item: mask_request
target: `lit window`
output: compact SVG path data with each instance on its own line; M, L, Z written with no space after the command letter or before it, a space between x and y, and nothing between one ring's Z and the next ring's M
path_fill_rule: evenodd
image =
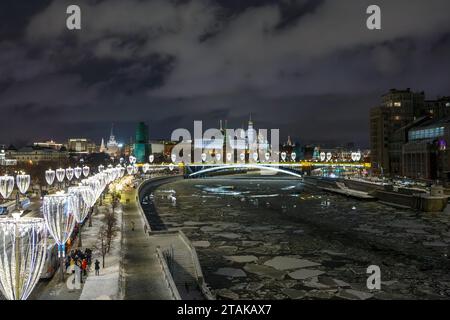
M446 105L446 107L450 107L450 102L447 102Z
M395 120L400 120L400 116L395 116Z
M401 105L401 102L394 102L394 106L397 107L401 107L402 103Z

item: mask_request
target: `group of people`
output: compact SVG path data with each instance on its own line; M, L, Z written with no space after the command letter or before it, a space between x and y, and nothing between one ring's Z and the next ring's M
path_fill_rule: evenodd
M87 273L90 269L91 264L92 260L92 249L86 248L84 252L79 249L71 250L69 254L66 257L65 265L67 273L80 274L81 278L80 281L83 282L83 278L82 277L87 275ZM99 276L100 263L96 258L95 265L95 274Z

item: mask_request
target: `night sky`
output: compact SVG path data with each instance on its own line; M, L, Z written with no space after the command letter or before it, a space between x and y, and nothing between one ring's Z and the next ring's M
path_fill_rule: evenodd
M246 121L251 113L257 127L280 128L283 141L289 134L302 143L316 141L339 143L355 142L361 146L368 146L369 109L380 102L380 95L391 88L408 88L426 92L428 100L450 94L450 0L370 0L285 0L279 1L233 0L199 1L77 0L31 1L1 0L0 8L0 143L21 145L36 140L52 138L61 141L70 137L89 137L99 143L102 136L107 138L112 121L119 141L128 142L138 120L149 124L151 138L169 138L172 130L181 127L192 128L194 120L204 120L204 127L217 127L219 119L227 119L230 127L238 128ZM66 27L66 6L77 3L82 9L82 31L69 31ZM378 4L382 10L382 31L369 31L366 27L366 8L371 4Z

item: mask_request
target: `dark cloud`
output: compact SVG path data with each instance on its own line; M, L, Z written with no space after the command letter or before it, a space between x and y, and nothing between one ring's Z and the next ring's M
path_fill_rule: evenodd
M259 127L280 128L282 137L290 135L302 141L333 139L336 143L354 141L367 146L369 108L377 104L382 93L393 87L408 87L427 92L429 99L439 95L449 95L450 45L449 2L445 0L381 0L383 30L374 32L365 28L365 10L371 2L367 0L284 0L280 1L258 0L127 1L117 0L104 1L84 0L77 1L82 10L82 31L72 32L65 28L65 8L71 1L7 1L0 4L0 121L0 143L16 140L50 137L61 139L83 135L99 140L101 136L107 136L111 122L115 123L117 134L122 141L128 141L136 121L148 121L151 137L169 137L172 130L179 127L191 128L193 120L205 120L205 126L217 126L219 119L227 119L230 126L239 127L251 114Z

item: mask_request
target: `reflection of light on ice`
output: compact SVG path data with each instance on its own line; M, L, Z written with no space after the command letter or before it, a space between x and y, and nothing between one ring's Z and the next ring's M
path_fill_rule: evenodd
M221 186L219 187L205 187L204 186L203 191L210 193L216 194L225 195L235 196L240 195L244 193L249 193L247 192L242 192L232 191L232 189L235 189L231 186Z

